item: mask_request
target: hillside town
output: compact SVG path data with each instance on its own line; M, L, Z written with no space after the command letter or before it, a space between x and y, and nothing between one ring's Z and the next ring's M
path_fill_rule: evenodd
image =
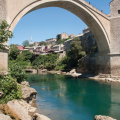
M37 41L33 43L32 37L31 36L31 41L30 45L32 45L32 47L26 46L26 47L19 45L18 48L20 51L21 54L23 50L24 51L29 50L30 52L35 54L36 55L45 55L51 53L51 52L55 54L57 53L61 53L62 57L64 57L67 50L68 51L70 48L70 43L72 42L73 38L78 37L79 37L81 41L84 48L84 49L89 49L89 46L87 46L88 40L89 42L89 37L87 36L90 36L92 41L92 43L91 41L92 45L90 47L91 48L97 45L94 37L92 33L89 28L85 28L83 31L83 33L77 35L77 36L74 34L72 34L68 35L68 34L64 32L61 34L57 34L56 38L54 38L46 39L45 44L46 42L46 45L42 45L38 44L41 43ZM59 44L58 41L60 40L64 40L64 42ZM90 50L86 50L88 51ZM87 39L87 42L86 41Z

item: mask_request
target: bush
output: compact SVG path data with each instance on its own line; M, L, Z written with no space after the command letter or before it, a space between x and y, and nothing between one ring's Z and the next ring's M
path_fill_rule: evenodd
M63 64L64 65L59 66L58 64L55 68L56 72L57 70L61 70L65 68L67 66Z
M48 55L40 55L33 61L32 65L35 66L43 65L45 68L46 64L50 63L51 64L56 64L57 58L58 60L58 55L56 55L51 53Z
M22 97L21 86L17 84L17 80L12 77L9 75L4 77L1 79L1 84L2 88L1 89L3 92L4 93L2 99L0 101L4 101L5 103L11 100L16 99L21 99Z
M55 64L47 63L46 63L45 67L46 69L50 69L50 70L55 68L56 65Z
M65 56L65 57L61 59L61 60L57 62L57 67L56 65L55 70L58 70L65 69L68 63L68 61L71 59L69 57Z
M22 68L23 67L18 66L20 65L16 63L14 64L10 67L9 74L10 75L14 78L17 79L17 82L20 83L26 79L27 78L27 74L25 72Z
M33 66L33 69L38 69L38 67L37 66Z

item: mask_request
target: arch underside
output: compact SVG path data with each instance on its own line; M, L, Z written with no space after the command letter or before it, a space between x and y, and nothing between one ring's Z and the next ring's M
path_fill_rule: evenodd
M99 52L103 54L107 54L110 53L109 42L109 37L108 39L107 34L104 28L104 27L97 17L89 10L83 5L79 4L76 2L71 0L67 1L54 1L50 0L46 1L42 0L44 1L38 1L26 6L26 7L21 10L15 17L11 23L11 30L13 30L16 25L23 16L33 11L41 8L50 7L59 7L67 10L71 12L77 16L89 27L93 34L95 38L99 48Z

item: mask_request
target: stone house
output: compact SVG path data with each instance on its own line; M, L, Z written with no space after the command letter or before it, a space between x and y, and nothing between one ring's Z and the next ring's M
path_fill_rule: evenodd
M46 43L49 44L56 44L57 39L56 38L52 38L50 39L46 39Z
M36 48L32 47L26 47L25 46L24 51L28 50L32 53L34 52L32 51Z
M52 47L52 50L55 52L60 52L64 51L64 45L62 44L58 44L60 45L56 45Z
M75 36L75 34L71 34L70 33L69 38L74 38Z
M69 35L67 33L63 32L62 34L57 34L56 38L58 42L59 39L65 39L69 38Z
M35 41L37 42L34 42L34 46L37 47L38 47L39 43L40 42Z

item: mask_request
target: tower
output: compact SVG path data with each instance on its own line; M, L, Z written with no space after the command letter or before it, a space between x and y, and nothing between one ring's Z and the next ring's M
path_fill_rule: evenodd
M32 41L32 36L31 39L31 44L33 44Z

